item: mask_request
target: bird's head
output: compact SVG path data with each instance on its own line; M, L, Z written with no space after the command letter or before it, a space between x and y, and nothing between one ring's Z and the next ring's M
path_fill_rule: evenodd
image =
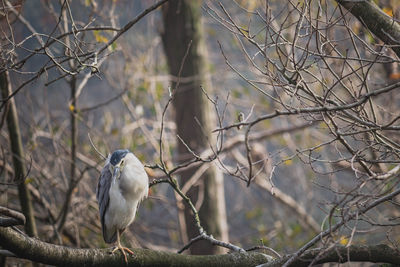
M124 150L117 150L112 153L110 159L110 171L112 174L113 178L118 179L120 176L121 172L122 172L126 162L126 157L130 152L130 151L126 149Z

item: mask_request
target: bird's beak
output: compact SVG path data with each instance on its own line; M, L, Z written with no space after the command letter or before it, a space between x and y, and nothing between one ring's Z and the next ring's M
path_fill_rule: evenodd
M121 167L118 166L114 167L113 178L114 176L117 180L120 176L120 168Z

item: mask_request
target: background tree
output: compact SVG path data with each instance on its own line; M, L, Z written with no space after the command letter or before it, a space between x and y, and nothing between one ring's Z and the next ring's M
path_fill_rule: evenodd
M202 41L201 12L201 1L186 1L174 0L163 6L163 15L164 31L162 35L164 48L166 53L170 73L173 78L172 89L175 118L175 122L177 126L178 162L185 162L201 152L205 147L214 146L216 137L210 134L215 121L210 104L201 88L204 84L209 85L205 80L206 63L204 61L204 45ZM196 185L186 192L198 208L200 219L205 230L218 239L227 241L228 235L225 208L225 202L222 173L214 164L207 169L193 168L180 172L183 187L189 182ZM190 249L192 254L213 254L221 252L221 247L215 246L206 241L201 241L194 244ZM187 232L187 236L191 239L199 235L199 230L196 226L192 212L189 206L185 205L184 215ZM206 85L207 90L212 89Z

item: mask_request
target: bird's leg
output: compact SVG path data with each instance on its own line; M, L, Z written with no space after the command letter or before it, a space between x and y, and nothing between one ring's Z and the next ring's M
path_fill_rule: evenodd
M125 262L128 263L127 258L125 251L132 255L135 253L128 248L122 246L120 242L120 230L117 230L117 247L115 247L112 251L113 254L116 250L120 250L124 256Z

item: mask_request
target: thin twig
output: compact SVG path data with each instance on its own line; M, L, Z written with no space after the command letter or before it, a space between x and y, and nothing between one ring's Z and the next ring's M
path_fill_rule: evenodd
M91 144L91 145L97 154L99 155L105 160L108 158L104 156L96 147L92 141L91 136L90 138L90 134L88 131L88 137Z

